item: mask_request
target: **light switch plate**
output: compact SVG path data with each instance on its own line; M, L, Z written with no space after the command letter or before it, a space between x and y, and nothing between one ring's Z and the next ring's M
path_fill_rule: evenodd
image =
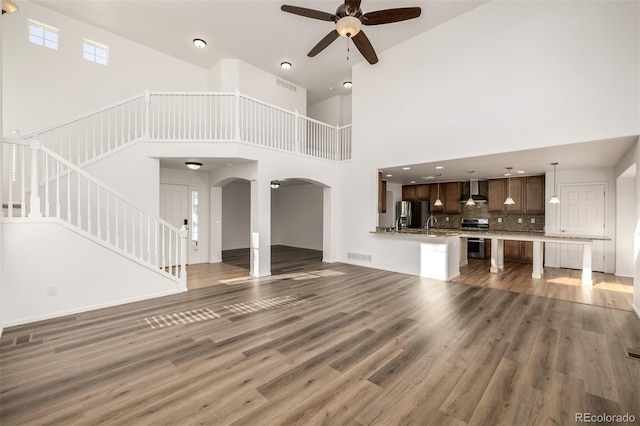
M522 221L523 223L522 218L518 218L518 223L522 223Z
M502 223L502 218L501 217L497 219L498 221L498 223Z
M531 223L534 224L535 224L535 218L531 218Z

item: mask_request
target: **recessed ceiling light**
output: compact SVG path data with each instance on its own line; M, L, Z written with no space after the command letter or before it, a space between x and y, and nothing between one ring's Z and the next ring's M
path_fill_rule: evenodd
M285 62L287 61L283 62L280 65L283 70L288 70L292 68L292 64L289 62Z
M206 47L207 44L203 39L197 38L193 40L193 44L197 47L199 48L203 48Z
M352 87L352 82L350 81L345 81L343 84L343 86L347 89L351 89Z
M386 177L391 177L394 175L391 174L387 174Z
M403 167L402 170L409 170L412 168L408 167Z
M525 174L527 172L520 170L518 170L517 173L521 174Z
M415 181L410 181L411 184L415 184L417 182Z
M424 176L426 177L422 177L422 179L427 180L431 180L435 178L434 176Z
M436 170L440 170L444 168L443 166L436 166L435 168Z
M189 168L193 170L197 170L201 168L203 164L199 162L186 162L185 165Z

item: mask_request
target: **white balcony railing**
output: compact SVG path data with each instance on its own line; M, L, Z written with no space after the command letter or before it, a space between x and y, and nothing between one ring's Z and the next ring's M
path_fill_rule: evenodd
M335 127L238 93L208 92L146 92L124 100L65 123L53 126L25 135L24 139L35 138L54 153L76 165L82 165L137 140L176 142L188 141L211 142L241 142L326 160L343 161L351 159L351 126Z
M154 215L139 208L131 201L89 175L85 171L44 146L36 138L29 141L4 139L2 144L3 156L7 165L3 172L2 190L6 212L5 217L9 220L16 218L54 218L90 238L176 281L178 291L186 290L185 252L186 229L178 229Z

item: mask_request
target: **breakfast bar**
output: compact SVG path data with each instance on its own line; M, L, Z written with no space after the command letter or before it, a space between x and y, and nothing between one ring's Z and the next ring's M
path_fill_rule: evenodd
M517 232L485 230L481 231L449 230L440 229L420 230L413 229L400 231L388 230L378 230L372 233L411 239L411 240L422 239L420 259L423 265L428 264L432 267L439 262L444 264L443 266L447 272L438 274L432 278L449 279L457 274L452 266L452 260L456 259L460 265L466 264L467 260L465 250L461 249L457 257L453 255L452 247L465 248L466 238L484 238L491 239L492 244L490 268L490 273L497 273L504 268L504 240L533 241L533 256L532 277L537 279L542 278L544 271L544 260L543 243L549 243L582 245L583 249L582 278L582 285L592 285L592 250L593 242L599 240L609 240L609 237L597 236L573 236L558 234L548 234L540 232ZM425 268L421 268L421 276L431 276L425 272ZM452 239L463 240L463 243L453 244Z

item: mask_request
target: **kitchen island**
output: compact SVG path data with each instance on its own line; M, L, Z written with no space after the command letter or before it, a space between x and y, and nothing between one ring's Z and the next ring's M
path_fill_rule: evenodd
M543 243L548 242L562 244L578 244L583 246L582 285L592 285L592 250L593 242L598 240L607 241L611 238L600 236L573 236L561 234L548 234L541 232L495 231L490 230L472 231L449 229L436 229L427 230L415 229L400 231L378 230L373 233L380 235L394 235L400 238L421 238L427 241L434 238L446 238L448 246L453 244L447 240L454 239L459 240L456 245L458 249L457 262L458 274L460 264L466 264L466 238L486 238L491 239L492 243L490 273L497 273L504 268L504 240L523 241L533 241L533 263L532 278L541 278L544 273L544 266ZM434 257L425 264L432 265L441 260ZM429 252L426 247L424 253L421 248L421 263L423 254L426 256ZM447 263L453 260L453 254L447 258Z
M460 257L460 241L459 234L455 232L441 231L417 230L410 229L405 231L375 231L371 233L387 237L395 242L404 241L408 244L415 245L410 249L417 253L415 261L419 262L418 270L421 277L433 278L443 280L451 280L459 275Z

